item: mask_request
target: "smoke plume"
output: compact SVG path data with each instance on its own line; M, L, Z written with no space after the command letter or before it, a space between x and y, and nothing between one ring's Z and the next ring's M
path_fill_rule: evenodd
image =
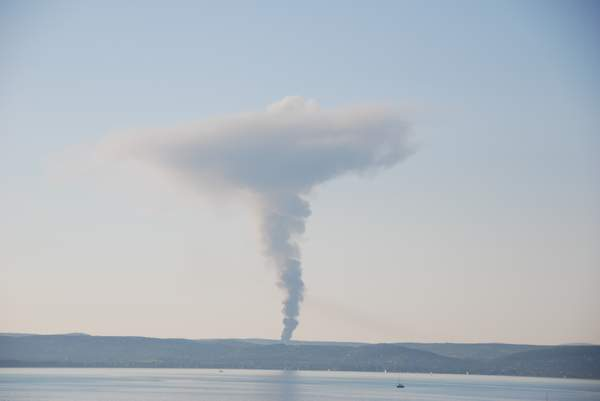
M411 153L407 132L407 124L392 110L381 107L361 107L333 110L321 110L316 102L298 97L286 97L263 111L212 119L190 126L159 130L143 130L109 141L123 156L153 163L189 184L198 185L201 190L210 190L215 186L251 193L257 201L265 250L276 267L278 274L278 285L284 290L282 341L290 340L297 325L304 291L300 250L297 240L304 232L307 219L311 212L306 196L318 184L347 173L359 173L393 166Z

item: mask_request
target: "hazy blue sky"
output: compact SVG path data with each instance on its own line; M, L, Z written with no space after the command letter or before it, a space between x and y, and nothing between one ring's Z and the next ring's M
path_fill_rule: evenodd
M302 243L307 291L296 339L388 341L491 341L539 343L600 342L600 47L600 6L594 1L330 2L125 2L0 2L0 331L53 332L82 331L98 334L176 337L279 337L281 292L274 284L275 272L266 265L254 212L246 202L177 187L161 179L107 166L88 168L89 149L109 133L140 127L167 127L219 115L260 110L289 94L316 99L323 109L366 103L396 104L404 110L420 145L418 152L396 167L371 177L348 176L322 185L310 196L313 211Z

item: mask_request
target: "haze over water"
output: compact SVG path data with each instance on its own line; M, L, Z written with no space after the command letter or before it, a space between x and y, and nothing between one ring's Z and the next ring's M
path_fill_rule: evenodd
M555 401L591 401L600 400L600 381L590 380L451 375L348 372L278 371L185 369L0 369L0 401L131 401L135 400L156 401L160 400L181 401L201 400L206 401L270 401L399 400L436 401L468 400L487 401L497 400L508 401L550 400ZM401 390L395 387L400 382L407 386Z

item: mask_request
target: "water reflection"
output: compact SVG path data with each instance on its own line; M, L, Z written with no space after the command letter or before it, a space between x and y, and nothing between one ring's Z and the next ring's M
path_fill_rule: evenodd
M0 401L166 401L375 401L446 401L450 400L505 401L544 401L547 392L549 401L600 401L600 381L590 380L498 377L455 375L403 374L401 382L407 386L403 389L395 388L396 380L388 375L374 373L338 372L256 371L235 370L220 372L214 370L186 369L62 369L0 369Z
M299 379L299 374L295 371L284 370L280 372L277 382L277 391L278 395L277 399L283 401L298 401L299 389L298 383Z

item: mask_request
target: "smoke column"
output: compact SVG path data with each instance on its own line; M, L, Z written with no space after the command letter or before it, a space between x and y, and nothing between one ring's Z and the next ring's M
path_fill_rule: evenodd
M277 267L279 275L278 285L285 290L285 299L283 303L284 325L281 337L282 341L289 341L295 328L297 327L300 304L303 300L304 284L302 278L302 271L300 257L300 250L294 239L305 231L305 220L311 215L308 203L295 194L286 194L278 196L273 196L267 203L268 207L263 211L262 224L262 232L267 251Z
M267 111L247 113L212 119L191 125L169 129L140 130L111 136L104 144L105 148L120 158L140 160L158 167L186 185L197 187L201 191L221 190L249 193L256 201L265 251L278 271L278 286L284 290L282 341L290 340L297 326L304 289L300 251L297 240L305 231L306 222L311 213L306 197L316 185L344 174L368 172L393 166L411 154L413 149L408 140L408 125L395 111L382 107L360 107L332 110L321 110L316 102L298 97L287 97L267 107Z

